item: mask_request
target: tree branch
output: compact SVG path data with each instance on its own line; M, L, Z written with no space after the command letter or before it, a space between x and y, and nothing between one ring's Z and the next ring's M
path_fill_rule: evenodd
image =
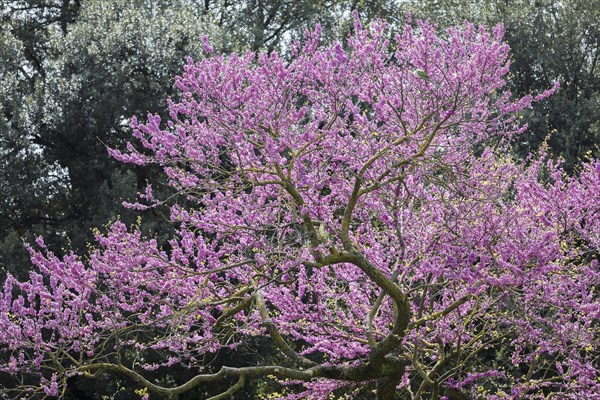
M297 364L304 367L311 367L316 365L316 363L306 358L301 356L295 351L294 351L281 335L272 320L267 310L264 298L259 290L255 290L255 296L256 302L259 312L272 339L279 350L292 361Z
M429 315L412 322L408 325L408 329L412 329L420 327L426 324L427 320L428 321L434 320L447 315L454 310L473 298L472 294L468 294L453 303L443 310Z

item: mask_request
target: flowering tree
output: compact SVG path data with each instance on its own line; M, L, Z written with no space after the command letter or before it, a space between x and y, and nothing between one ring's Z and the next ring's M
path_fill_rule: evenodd
M388 41L389 29L380 21L364 29L356 18L354 35L343 45L319 46L319 29L294 46L292 62L273 54L246 54L189 61L177 82L182 102L170 102L170 119L164 127L158 117L149 115L146 123L132 122L138 145L130 144L126 153L110 149L113 156L128 163L161 165L182 200L170 208L177 235L164 247L117 222L97 238L98 246L85 261L73 255L58 260L38 239L38 249L29 249L37 269L26 283L7 277L0 299L0 346L5 362L0 369L17 377L22 385L2 389L5 397L41 394L60 397L69 377L104 372L132 379L144 389L138 393L174 397L199 385L227 384L228 389L211 399L226 399L251 380L278 379L282 387L273 397L290 399L364 396L373 391L378 399L557 398L591 398L600 392L598 377L598 256L600 249L600 162L585 163L578 177L567 178L555 163L544 161L543 152L523 166L506 155L511 138L526 129L518 124L518 112L553 92L512 100L504 90L508 51L499 26L491 33L468 24L438 34L427 22L405 28ZM200 360L225 347L233 350L255 336L268 336L281 355L281 363L212 369ZM165 386L147 378L146 372L178 364L198 373L181 386ZM135 208L157 206L150 186ZM148 354L163 354L160 363L150 363Z

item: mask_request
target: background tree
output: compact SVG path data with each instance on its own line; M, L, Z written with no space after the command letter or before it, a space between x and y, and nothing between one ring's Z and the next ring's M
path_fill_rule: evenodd
M9 264L12 271L18 271L20 265L26 262L21 235L29 230L32 235L54 233L54 229L44 229L61 217L67 186L62 178L63 172L59 166L45 161L40 149L31 145L32 136L27 132L31 123L24 112L31 105L33 89L37 80L42 78L44 73L41 54L45 51L45 25L57 16L49 12L39 16L37 23L27 23L18 19L14 16L19 13L35 13L38 9L32 4L31 9L22 3L15 4L13 10L5 1L0 4L2 20L0 27L0 104L0 245L0 266L3 270ZM52 3L45 3L48 7L52 7Z
M287 0L254 0L242 1L208 0L203 3L203 13L212 14L213 21L227 33L226 37L221 38L224 42L225 48L228 52L245 49L270 51L275 50L286 52L286 41L298 35L318 22L323 26L324 36L330 39L344 37L352 26L351 21L352 11L357 10L367 19L399 14L401 9L395 1L385 0L366 1L350 0L328 0L324 1L306 0L293 1Z
M589 398L599 391L597 364L599 256L600 244L600 163L585 163L579 176L571 178L541 155L525 167L505 155L511 139L525 130L518 123L518 113L554 90L512 101L504 90L508 51L498 27L491 34L466 23L439 36L430 25L408 26L393 36L380 21L363 30L357 19L346 51L340 43L320 48L318 29L293 49L291 62L271 53L219 56L188 63L177 81L182 100L170 102L166 127L159 115L148 115L147 122L131 121L138 144L125 153L112 149L115 158L138 165L159 164L184 201L171 207L171 218L177 230L166 251L154 240L118 221L104 234L97 233L98 246L85 261L73 255L58 259L38 238L38 250L29 249L37 271L25 283L8 276L0 300L0 344L8 361L1 369L22 379L21 386L4 389L4 395L18 397L27 389L51 396L60 395L71 376L110 373L137 381L139 395L175 396L202 385L209 392L216 381L229 387L211 398L226 398L241 390L248 381L278 379L282 386L276 397L325 399L330 396L363 397L375 393L378 399L411 398ZM222 348L233 350L255 337L269 337L281 354L273 363L219 368L206 363ZM187 366L196 376L180 386L167 379L146 379L148 371L164 371L175 365ZM158 204L149 185L136 209L152 208ZM540 182L542 168L550 179ZM148 361L159 353L160 362Z
M121 206L121 201L133 198L151 174L151 170L124 168L111 161L106 152L106 145L119 146L127 134L129 117L134 114L160 109L165 100L172 92L172 78L187 56L199 55L200 37L215 30L187 2L119 1L86 1L77 17L67 31L50 24L45 32L44 51L38 57L41 68L35 71L21 54L28 53L27 45L15 37L15 25L22 20L10 19L6 24L5 39L10 42L14 62L2 66L7 77L5 93L4 156L5 207L2 211L2 236L5 248L14 250L1 253L0 263L12 271L19 271L28 258L22 249L21 237L44 233L49 239L49 245L56 251L69 247L81 252L92 237L91 229L119 216L132 218ZM28 21L39 17L25 12ZM67 231L71 239L65 242Z

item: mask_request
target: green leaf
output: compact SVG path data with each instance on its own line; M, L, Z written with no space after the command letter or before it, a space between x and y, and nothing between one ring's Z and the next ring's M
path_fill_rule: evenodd
M423 79L429 79L429 77L427 73L424 70L418 69L414 71L417 75L419 77Z

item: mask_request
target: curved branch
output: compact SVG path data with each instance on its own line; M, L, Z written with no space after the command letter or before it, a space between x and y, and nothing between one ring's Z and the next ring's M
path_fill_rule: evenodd
M419 319L410 323L408 327L410 329L417 328L423 326L428 321L434 320L447 315L454 310L473 298L473 295L468 294L451 304L445 309L427 316Z
M313 266L320 267L340 263L350 263L356 266L366 274L386 295L390 296L397 310L393 328L389 335L372 348L370 360L370 366L376 369L383 364L385 355L389 353L399 345L407 329L411 318L410 305L408 299L402 290L389 278L382 272L372 264L368 260L363 254L356 250L345 253L335 253L322 258L318 263L304 263Z
M222 393L215 396L213 396L207 399L208 400L222 400L229 399L231 396L244 387L246 379L246 375L244 374L240 374L239 378L237 383L230 387L229 389Z
M382 291L377 298L372 307L367 317L366 326L367 324L367 333L366 331L368 341L371 347L374 347L376 344L375 340L373 336L373 320L380 308L386 293ZM401 269L397 268L390 277L390 279L394 283L400 274L400 270Z
M297 364L304 367L311 367L316 365L316 363L306 358L301 356L295 351L294 351L281 335L271 318L266 307L265 301L260 291L256 290L255 292L256 304L262 319L272 339L279 350L292 361Z
M156 384L150 381L137 372L122 365L107 363L94 363L81 366L71 371L71 375L100 371L108 372L128 378L147 388L152 392L170 398L186 392L203 383L211 383L237 377L238 381L225 392L214 397L212 399L223 399L243 387L246 379L253 377L265 377L271 375L284 379L288 379L304 381L310 381L317 378L325 378L346 381L360 382L374 379L378 377L378 373L366 363L352 366L342 366L320 365L303 370L278 366L263 366L241 367L237 368L224 366L217 373L197 375L181 385L171 388L167 388Z
M282 186L286 191L293 199L295 204L299 207L303 207L305 204L305 202L301 195L296 188L292 183L290 179L285 176L279 165L275 164L275 169L277 174L284 183ZM312 220L310 216L306 213L302 213L302 217L303 223L307 231L310 243L313 248L317 248L321 243L319 236L316 231ZM318 252L315 254L316 258L320 258L321 256Z

